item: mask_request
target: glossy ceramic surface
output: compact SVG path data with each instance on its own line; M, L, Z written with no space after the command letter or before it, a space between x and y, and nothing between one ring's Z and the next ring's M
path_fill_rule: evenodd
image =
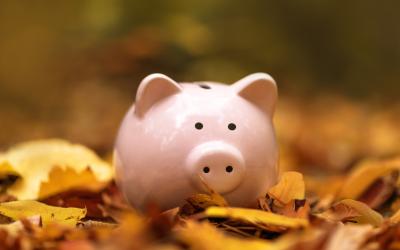
M277 181L277 166L278 152L272 119L277 99L277 88L275 82L268 74L257 73L248 76L231 85L208 82L178 83L163 74L153 74L142 80L137 93L136 102L127 113L122 123L117 137L115 149L115 162L117 174L117 182L127 199L134 207L142 209L150 202L156 203L163 209L169 209L182 204L186 198L196 193L204 192L204 182L216 191L222 194L232 206L252 206L258 197Z

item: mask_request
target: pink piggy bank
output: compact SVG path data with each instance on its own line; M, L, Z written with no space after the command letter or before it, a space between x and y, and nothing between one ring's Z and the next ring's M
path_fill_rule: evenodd
M204 183L223 196L231 206L249 207L255 204L257 198L265 193L277 180L277 167L278 151L272 119L277 99L277 88L274 80L266 73L255 73L240 80L230 86L211 82L178 83L163 74L152 74L143 79L137 91L136 102L127 113L122 123L117 137L115 149L115 159L117 182L128 202L138 209L144 209L149 202L156 203L161 209L166 210L181 205L188 196L205 191Z

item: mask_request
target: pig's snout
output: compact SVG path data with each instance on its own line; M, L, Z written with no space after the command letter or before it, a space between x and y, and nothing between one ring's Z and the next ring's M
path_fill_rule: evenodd
M218 193L223 194L229 193L237 188L244 178L245 172L245 166L243 157L240 151L231 145L220 141L214 141L201 144L193 149L189 154L187 160L187 170L196 188L200 190L204 190L204 185L201 179L209 186Z

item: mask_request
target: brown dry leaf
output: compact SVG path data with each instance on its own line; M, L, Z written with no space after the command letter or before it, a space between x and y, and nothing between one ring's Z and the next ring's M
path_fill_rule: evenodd
M290 171L282 174L281 178L277 185L273 186L268 190L268 194L275 199L284 204L288 204L292 200L303 200L305 197L305 185L302 174L294 171Z
M209 194L195 194L185 200L188 202L181 207L180 207L178 215L183 216L183 217L192 215L203 211L207 208L213 206L220 206L224 207L229 205L228 204L224 197L211 188L204 180L200 175L200 179L205 189L208 193Z
M149 242L153 239L154 235L153 236L154 231L159 232L158 230L163 231L156 227L154 229L154 219L150 220L147 218L141 216L132 210L131 212L121 214L120 225L115 229L113 229L112 233L107 235L107 239L104 245L104 249L152 249L149 247Z
M349 199L346 199L341 201L334 205L331 209L320 214L317 215L320 217L328 220L339 221L352 221L357 222L363 224L370 224L374 226L379 226L383 223L383 219L382 215L377 212L373 210L365 204L361 202Z
M400 170L400 159L394 159L382 161L383 160L375 160L371 159L363 161L354 168L346 179L343 185L339 194L339 198L343 198L356 199L360 197L367 189L369 187L378 179L389 174L395 170Z
M398 211L400 208L400 198L396 197L392 203L391 203L390 207L390 211L394 213Z
M6 230L11 236L16 237L17 237L20 232L25 229L24 223L20 220L7 224L0 224L0 229ZM27 221L33 225L38 226L40 226L42 222L41 219L42 218L38 215L37 215L35 216L34 216L26 218Z
M397 225L384 224L382 227L375 229L375 235L369 238L368 242L365 245L364 249L378 250L382 249L386 249L397 250L400 242L400 225L396 224Z
M369 186L357 200L358 200L366 204L371 208L376 209L384 205L386 201L391 198L396 188L396 183L398 179L399 173L398 171L393 171L387 175L377 179L376 181Z
M26 151L21 145L0 155L0 192L8 190L8 194L16 194L17 198L34 197L49 205L86 208L87 212L84 222L80 221L75 227L52 224L40 228L38 222L29 224L25 218L15 222L0 214L1 223L8 223L0 226L0 249L153 249L305 249L309 250L326 249L400 249L400 199L392 194L400 195L400 157L384 160L368 160L356 165L349 173L332 171L345 170L356 160L367 155L372 157L395 154L399 148L398 131L396 127L400 119L390 121L377 113L371 115L370 110L340 102L327 102L339 105L340 112L326 112L326 105L312 105L303 110L304 104L295 102L286 103L286 110L295 109L297 114L282 112L285 121L278 126L278 134L284 153L280 159L284 166L299 170L307 166L307 173L316 175L302 177L300 173L292 172L284 173L276 186L272 187L266 195L258 200L260 208L267 211L229 207L225 199L204 183L205 194L197 194L187 199L180 212L191 216L184 218L176 216L176 210L161 214L156 210L140 215L129 209L124 202L121 194L102 188L111 177L101 179L103 166L111 168L96 156L92 158L74 145L54 146L66 143L32 142ZM353 124L352 129L337 119L338 115ZM386 215L394 214L384 222L382 216L370 208L376 209ZM14 198L0 193L0 203ZM329 168L330 172L325 172L320 168L312 173L311 167ZM199 223L195 220L209 218L209 223ZM32 210L31 206L18 212L24 214ZM362 203L352 200L344 200L337 203L338 198L356 199ZM6 210L17 213L16 209ZM309 216L311 207L313 216ZM81 161L92 162L87 164Z
M376 228L370 225L360 225L337 223L324 223L317 226L315 225L311 226L304 230L292 231L278 238L277 241L288 241L293 243L287 250L318 250L322 249L326 250L341 249L363 249L364 243L372 237L375 233Z
M394 224L398 224L400 221L400 209L392 215L389 220L390 222L390 223Z
M290 171L282 174L279 182L274 186L270 188L266 196L258 200L259 207L266 211L275 213L290 217L301 218L307 219L310 209L309 203L305 199L305 185L302 174L297 172Z
M40 201L46 204L51 206L66 207L70 207L85 208L87 211L86 217L91 218L95 218L104 219L102 208L103 208L104 204L103 204L101 195L104 190L100 192L93 192L85 190L73 190L65 192L40 200Z
M183 217L192 215L203 211L207 208L213 206L226 206L225 202L221 203L217 198L217 200L213 199L214 197L210 195L206 194L196 194L186 199L187 204L184 204L181 208L180 206L179 215L183 216Z
M84 188L93 190L97 190L102 187L113 178L113 170L109 163L102 160L92 151L84 146L71 144L67 141L56 139L42 140L23 143L16 146L0 156L0 175L17 174L20 178L11 186L7 190L8 193L22 200L43 198L47 196L65 191L74 188Z
M277 241L288 241L293 243L288 249L299 250L297 249L318 250L322 249L326 250L341 249L365 249L363 247L369 239L376 234L376 229L371 225L361 225L337 223L324 223L317 226L316 225L308 227L306 230L294 231L288 233L280 237Z
M330 228L316 228L310 227L305 230L297 231L292 231L278 238L278 241L286 242L286 244L291 243L291 244L288 250L317 250L324 249L323 247L326 242L330 232Z
M187 221L186 225L177 231L178 239L186 245L188 245L190 249L195 250L213 249L214 250L240 250L244 249L253 250L274 250L287 249L290 242L281 242L277 243L269 242L264 240L256 239L242 239L229 236L225 235L209 223L197 223L193 221Z
M326 244L324 249L329 250L345 249L346 250L356 250L360 249L363 245L373 234L373 226L369 225L361 225L339 224L335 231L331 235L327 243Z
M13 219L13 220L17 220L34 216L40 215L43 225L46 226L52 223L55 223L68 226L75 226L81 219L85 217L86 213L86 209L72 208L63 208L51 206L35 201L29 200L23 201L16 201L1 203L0 206L0 214Z
M308 201L306 200L292 200L292 201L285 205L284 207L280 208L276 207L274 208L274 212L275 212L282 215L295 218L301 218L308 219L308 218L310 211L310 206Z
M209 194L212 201L218 206L228 206L228 204L224 197L211 188L204 180L200 175L200 179L205 188Z
M226 206L226 202L222 202L218 199L213 199L215 198L211 195L203 194L196 194L185 200L196 208L200 208L204 209L211 206Z
M308 220L300 218L293 218L264 211L255 209L238 208L228 207L208 207L204 213L204 217L215 218L226 218L243 221L248 223L255 224L278 226L288 228L296 228L305 227L309 225Z
M338 204L335 204L329 209L328 210L318 214L316 215L322 218L326 219L330 221L340 221L345 222L353 219L358 216L362 215L354 209L341 203L336 203Z
M258 199L258 205L260 209L268 212L272 212L278 214L279 214L290 217L301 218L308 219L310 212L310 205L308 201L306 199L302 200L292 200L288 203L287 204L283 204L267 195L265 196L267 197L262 197Z

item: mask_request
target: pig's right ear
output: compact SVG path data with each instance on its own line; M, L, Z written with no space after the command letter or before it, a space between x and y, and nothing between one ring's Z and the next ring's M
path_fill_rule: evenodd
M176 94L182 90L181 86L170 78L162 74L156 73L148 76L143 79L139 86L136 96L136 100L134 113L139 117L143 117L146 112L156 103L161 100L169 96Z

